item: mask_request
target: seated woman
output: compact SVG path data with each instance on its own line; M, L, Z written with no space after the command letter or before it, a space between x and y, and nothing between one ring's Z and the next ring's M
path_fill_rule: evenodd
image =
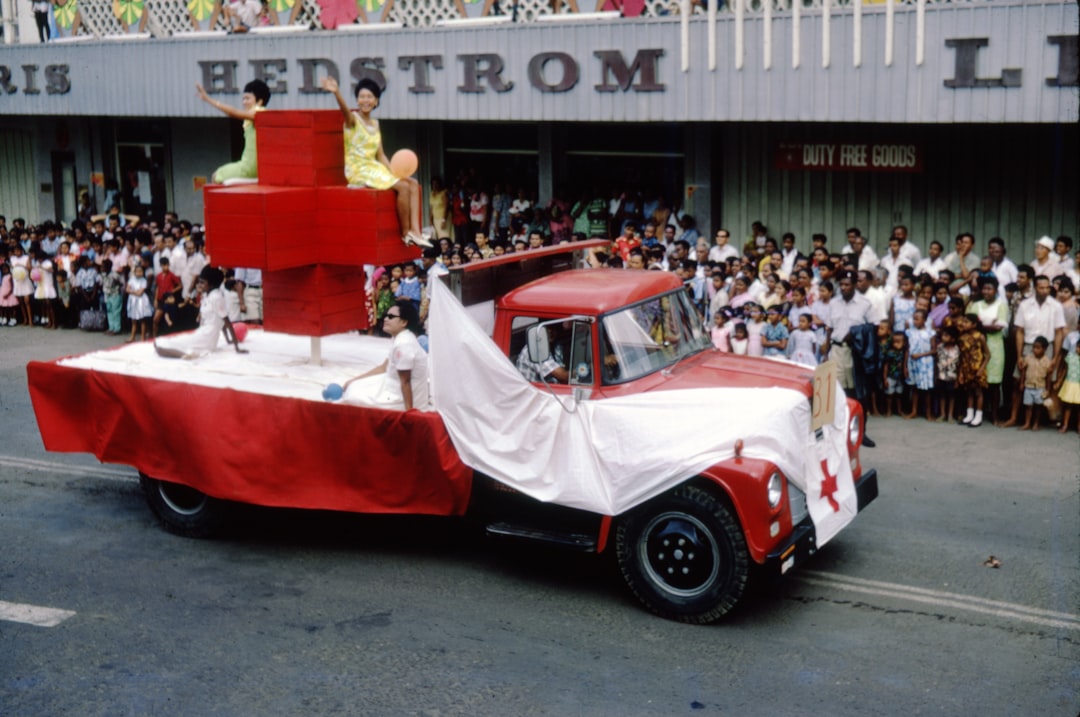
M201 272L196 282L196 290L201 298L198 329L194 332L156 339L154 345L156 351L161 357L192 359L207 355L216 349L220 336L224 333L227 343L233 344L237 353L248 353L239 347L239 342L228 316L228 307L223 287L224 273L215 267L206 266Z
M399 299L382 315L383 329L393 339L387 359L378 366L346 382L343 386L343 402L394 410L429 409L428 370L428 357L417 338L423 331L416 308L409 299Z
M212 175L212 183L224 183L230 180L241 179L257 179L257 153L254 120L257 113L264 110L270 99L270 90L266 83L261 80L253 80L244 86L242 98L243 109L237 109L213 99L209 96L200 83L196 85L197 93L202 100L232 118L243 120L244 146L240 160L226 164L218 168Z
M320 84L323 89L334 94L344 119L345 165L347 182L351 186L363 186L383 190L392 188L397 196L397 213L403 242L428 247L433 245L422 235L420 224L421 192L419 183L411 177L399 178L390 171L390 163L383 149L378 120L371 117L371 113L378 107L382 89L374 81L366 78L359 82L356 96L357 110L350 109L340 92L337 80L331 77L325 77Z

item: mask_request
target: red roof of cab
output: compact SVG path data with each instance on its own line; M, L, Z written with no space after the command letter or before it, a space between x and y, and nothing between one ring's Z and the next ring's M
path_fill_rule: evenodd
M670 272L617 269L588 269L563 272L539 279L507 293L498 302L499 309L523 310L528 309L560 315L579 313L590 315L600 315L678 288L682 282Z

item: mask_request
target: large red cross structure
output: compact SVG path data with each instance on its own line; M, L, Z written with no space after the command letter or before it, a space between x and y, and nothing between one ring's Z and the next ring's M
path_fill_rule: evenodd
M255 116L259 183L230 186L208 184L204 189L207 252L216 266L259 268L263 271L264 327L269 331L315 337L369 327L362 268L364 264L383 265L412 261L419 257L418 249L402 244L394 191L349 188L345 181L342 117L338 110L264 111Z

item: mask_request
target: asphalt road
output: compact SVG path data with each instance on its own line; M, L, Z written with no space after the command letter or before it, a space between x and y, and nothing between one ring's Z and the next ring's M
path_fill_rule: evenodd
M0 331L0 614L0 700L0 715L682 715L1078 715L1080 704L1080 438L1047 430L1035 434L890 419L870 421L877 449L864 449L864 464L879 468L881 496L809 564L714 626L686 626L653 617L637 605L609 559L486 541L461 521L252 509L241 512L228 537L207 542L174 537L160 529L144 504L132 468L100 465L90 456L44 453L26 391L25 364L113 344L102 335L3 327ZM12 619L54 618L51 628Z

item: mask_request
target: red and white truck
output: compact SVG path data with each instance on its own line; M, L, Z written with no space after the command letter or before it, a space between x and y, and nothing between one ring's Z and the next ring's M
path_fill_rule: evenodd
M195 362L158 359L148 343L28 365L29 386L40 430L47 450L91 453L104 462L130 465L138 469L149 506L168 530L185 536L208 537L228 519L229 503L366 513L480 516L492 536L549 542L570 549L614 555L629 587L647 608L664 617L697 624L715 620L739 604L755 566L780 574L803 562L877 496L877 475L860 464L863 415L857 402L832 399L843 394L811 369L781 361L736 356L714 350L678 278L665 272L577 268L592 242L505 256L453 269L433 301L431 337L434 411L398 412L322 400L321 388L383 360L388 340L352 334L325 338L320 367L305 362L306 340L262 331L250 331L246 356L223 349ZM522 351L539 360L554 350L545 329L557 326L570 379L564 384L514 386L514 362ZM93 414L71 412L73 395ZM814 415L831 409L822 428Z

